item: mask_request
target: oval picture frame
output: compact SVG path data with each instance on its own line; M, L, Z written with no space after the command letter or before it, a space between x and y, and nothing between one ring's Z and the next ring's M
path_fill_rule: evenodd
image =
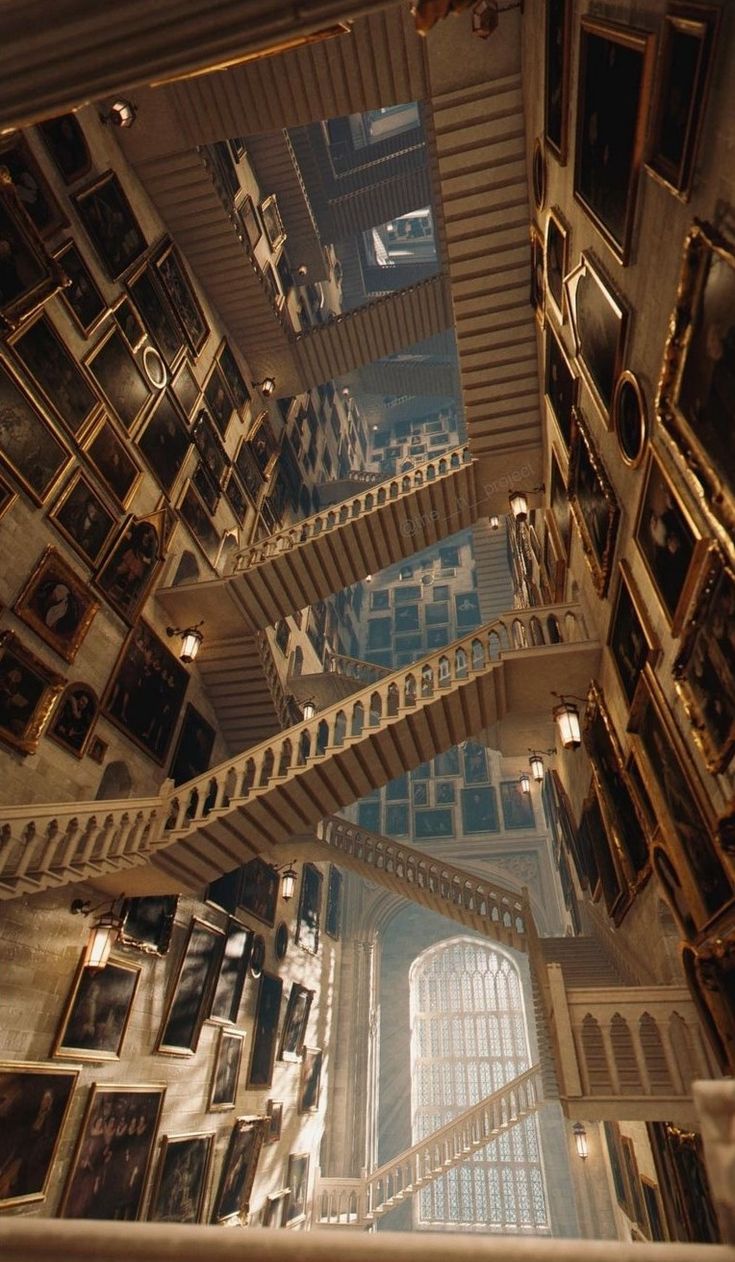
M287 952L289 940L289 933L287 924L283 921L279 923L276 930L274 942L275 953L277 960L283 960Z
M546 159L541 139L537 138L534 145L532 161L532 188L534 201L537 211L542 211L546 200L547 177Z
M151 345L146 345L142 352L143 367L148 380L155 389L161 390L166 387L168 380L168 371L162 357L157 349Z
M641 463L646 450L648 439L648 420L646 402L641 385L637 377L630 370L624 370L619 376L615 386L612 404L613 425L619 448L624 462L631 468L637 468Z
M266 946L264 937L260 934L256 934L253 940L250 962L250 970L252 977L257 979L261 976L265 964L266 952Z

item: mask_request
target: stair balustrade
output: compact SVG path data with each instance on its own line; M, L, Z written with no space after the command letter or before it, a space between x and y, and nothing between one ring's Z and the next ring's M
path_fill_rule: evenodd
M374 682L387 677L391 672L390 668L381 666L342 654L329 652L325 660L325 670L330 673L336 673L366 684Z

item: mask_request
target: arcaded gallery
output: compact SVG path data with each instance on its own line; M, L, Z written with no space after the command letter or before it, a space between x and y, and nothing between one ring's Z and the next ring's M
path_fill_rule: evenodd
M735 1262L735 4L729 0L164 0L2 0L0 23L0 1249L6 1262L242 1262Z

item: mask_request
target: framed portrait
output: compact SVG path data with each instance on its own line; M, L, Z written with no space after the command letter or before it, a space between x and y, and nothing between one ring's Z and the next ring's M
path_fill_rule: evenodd
M107 312L107 303L100 291L75 242L69 240L53 255L70 283L61 290L61 295L82 334L86 337L91 333Z
M228 342L224 340L218 353L218 363L236 408L241 411L251 402L251 394L231 348Z
M285 241L287 235L282 221L275 194L265 199L260 205L260 215L271 250L276 254Z
M546 0L545 47L544 132L545 143L562 166L567 163L567 134L569 103L570 45L572 10L572 0Z
M242 867L242 883L240 893L240 904L243 909L270 927L274 925L280 882L280 878L274 867L267 863L263 859L256 857Z
M79 1066L55 1066L38 1062L0 1061L0 1096L3 1102L3 1125L0 1131L0 1169L3 1175L0 1190L0 1209L4 1210L12 1207L44 1201L48 1190L49 1180L80 1072Z
M537 211L541 211L545 205L547 186L547 170L544 149L541 139L537 137L534 143L531 171L531 180L533 200Z
M209 562L214 567L219 551L221 540L220 533L213 524L202 499L191 480L178 505L178 512Z
M574 416L575 421L570 458L569 491L570 504L580 535L583 550L592 574L595 589L601 598L606 593L612 568L620 514L618 501L607 473L580 412L575 409Z
M564 351L552 325L547 322L545 328L545 394L567 450L571 444L573 411L577 403L578 381L574 374Z
M564 279L569 269L569 229L558 208L554 207L548 212L544 245L544 273L546 284L547 312L549 308L557 321L562 324L566 317L566 306L564 288Z
M290 1225L305 1220L308 1200L309 1170L310 1154L290 1154L288 1161L286 1182L290 1189L290 1194L286 1214L286 1223Z
M90 741L86 752L88 757L97 765L102 765L105 759L108 749L108 744L102 740L97 736L93 736Z
M254 931L232 918L228 923L222 958L214 989L209 1016L211 1020L235 1023L237 1019L244 985L250 960L254 936Z
M397 804L393 803L386 805L385 818L385 830L388 835L395 837L408 836L410 829L410 813L408 804ZM325 919L325 932L327 930Z
M119 939L122 944L158 956L166 955L169 948L178 900L178 895L132 897L125 901L122 926L120 930Z
M705 510L724 528L729 542L735 529L735 464L732 439L733 393L732 381L735 370L735 248L707 226L695 222L685 240L680 279L663 358L656 409L688 477L692 481Z
M108 718L130 739L160 765L164 764L189 681L186 669L146 623L140 620L126 639L103 700L103 709Z
M245 1033L223 1027L220 1031L217 1052L211 1085L208 1107L209 1111L222 1111L234 1108L236 1099L238 1082L245 1038Z
M291 987L283 1026L278 1054L279 1060L296 1062L300 1060L306 1034L309 1016L315 993L294 982Z
M523 792L519 780L500 782L500 794L503 816L504 826L507 830L524 829L534 829L535 823L533 805L530 793Z
M617 926L621 923L630 905L627 883L621 871L620 860L607 827L594 783L584 803L579 823L579 838L585 868L588 874L593 901L602 896L607 914Z
M283 986L282 978L263 972L260 977L257 1005L251 1045L251 1054L248 1078L248 1087L268 1087L271 1083L275 1056Z
M333 939L338 940L341 932L342 902L344 878L342 872L334 865L330 865L328 877L327 892L327 902L324 925L325 932Z
M475 834L499 831L500 827L498 813L496 792L493 786L464 788L460 792L460 799L462 815L462 826L465 834Z
M96 577L96 585L116 611L128 622L132 622L143 604L163 560L163 526L158 513L146 518L131 518L101 567Z
M256 503L263 484L263 480L256 460L251 451L247 439L242 439L235 456L234 465L249 495Z
M215 1135L213 1131L200 1133L169 1136L163 1136L160 1143L160 1154L147 1212L147 1221L185 1223L198 1223L203 1221L204 1210Z
M613 426L623 460L630 468L637 468L642 461L648 439L648 424L646 402L640 382L632 372L626 370L621 373L616 384L613 397L612 412Z
M31 325L25 325L13 342L14 351L55 412L74 436L78 437L86 427L99 405L99 400L84 374L62 341L48 316L43 312Z
M631 889L640 887L649 876L649 851L644 818L640 814L625 771L623 755L603 694L596 681L592 681L584 719L584 744L589 756L607 830L618 853L620 866Z
M451 781L441 781L435 783L435 793L437 805L453 805L456 801L456 785Z
M733 884L714 845L712 811L699 784L695 782L690 758L671 718L655 675L648 668L641 676L629 726L633 734L633 750L640 764L667 846L677 869L688 877L685 890L698 930L732 902Z
M117 525L117 518L108 508L84 474L77 472L72 478L55 504L49 516L59 531L72 545L88 565L94 567L107 546Z
M323 1054L320 1049L304 1047L301 1063L301 1070L298 1101L298 1114L317 1113L319 1102Z
M660 1189L663 1194L668 1225L673 1229L670 1233L675 1239L683 1229L687 1239L705 1243L717 1243L721 1237L706 1171L701 1134L688 1130L684 1130L669 1122L648 1122L646 1126Z
M104 968L93 970L85 967L83 954L78 967L52 1047L52 1056L94 1061L119 1059L142 967L121 959L110 959Z
M721 552L712 550L703 569L692 609L688 616L680 652L674 663L673 672L678 692L691 723L695 739L703 752L708 770L714 774L727 769L735 749L735 570L725 562Z
M169 776L177 786L200 775L209 768L216 733L214 729L191 703L187 703L183 720L169 770Z
M235 210L235 215L242 231L242 235L252 253L262 235L263 229L259 215L252 198L246 194L243 200Z
M618 567L620 577L611 620L608 643L617 671L621 686L629 706L632 704L640 675L648 662L653 668L660 655L660 643L653 630L627 561L622 559Z
M140 316L131 300L127 295L123 295L115 304L113 310L118 327L130 349L134 351L139 350L147 340L147 334Z
M83 683L72 683L67 686L56 707L48 729L48 736L78 759L82 758L87 751L87 746L92 729L98 713L99 703L96 692L89 686Z
M414 831L416 839L439 837L453 837L454 825L454 811L450 808L430 809L418 808L414 810ZM379 827L374 830L379 832Z
M146 250L147 243L118 178L114 172L108 170L88 188L77 194L73 199L80 218L111 280L118 280Z
M466 741L462 747L464 784L469 785L489 783L487 759L487 749L477 741Z
M581 18L574 187L575 195L620 263L626 264L628 257L639 171L644 155L647 118L654 62L655 39L652 34L585 15Z
M190 447L191 440L185 421L169 391L162 391L145 428L137 440L137 445L164 493L170 495Z
M627 1216L632 1217L632 1212L630 1207L622 1146L622 1139L618 1122L605 1121L603 1124L616 1200Z
M158 278L152 264L147 263L132 277L128 280L128 291L139 314L154 343L158 348L169 370L173 368L183 355L186 348L186 342L182 328L166 295L159 285Z
M251 976L255 979L259 979L262 975L265 964L266 956L266 948L265 939L262 934L256 934L253 941L250 960L250 970Z
M218 487L222 481L229 462L224 447L215 428L212 418L206 408L201 408L197 414L192 430L192 437L206 467Z
M36 231L44 238L54 233L67 222L60 207L27 142L20 132L15 131L0 139L0 166L5 167L9 173L17 200Z
M660 1190L657 1184L645 1176L641 1176L641 1186L649 1228L647 1234L652 1241L660 1242L666 1241L668 1237L665 1226L665 1215Z
M238 524L242 525L249 509L251 504L235 468L231 467L226 474L223 488L224 494Z
M123 508L130 502L136 490L142 475L138 466L130 455L125 445L119 437L109 419L105 417L92 436L87 440L85 454L110 493Z
M287 1187L267 1195L262 1213L262 1227L281 1228L286 1225L286 1213L291 1190Z
M187 359L182 365L172 382L172 390L179 404L187 418L191 418L201 393L201 389L193 372L191 365Z
M153 393L152 388L137 363L120 328L113 324L109 330L91 351L86 361L87 367L107 402L127 432L131 431L149 403Z
M4 154L0 153L0 241L4 249L0 271L0 330L13 330L64 285L65 277L54 260L48 256L23 205L20 188L12 183L3 169Z
M265 1137L264 1143L267 1145L277 1142L281 1136L283 1112L283 1103L269 1099L266 1104L266 1115L269 1120L269 1125Z
M561 465L556 452L552 446L550 453L550 510L549 517L556 535L562 560L566 564L571 544L571 532L572 526L569 494L566 480L562 472Z
M634 538L673 635L680 631L700 566L710 542L700 539L691 517L676 494L673 485L657 455L651 451L634 529Z
M200 353L209 335L209 329L183 261L177 249L172 243L164 243L163 251L157 255L155 265L164 289L183 329L190 347L195 356Z
M77 117L74 113L69 113L43 120L36 125L55 164L65 183L71 184L85 175L91 167L91 160L85 136Z
M673 1L663 16L654 104L650 133L648 171L684 200L689 198L707 100L710 76L722 10L716 5Z
M531 257L529 300L539 323L543 326L545 303L544 266L544 242L540 231L536 224L532 223L529 230L530 237Z
M305 863L303 867L299 906L295 935L295 941L312 954L316 954L318 949L322 894L322 874L313 864Z
M224 439L234 408L234 404L219 364L215 363L204 386L204 395L206 404L220 434Z
M174 1055L192 1055L197 1048L202 1025L209 1011L214 980L219 969L225 940L224 931L194 916L191 922L173 985L167 1010L156 1050Z
M635 1147L632 1139L627 1136L622 1136L621 1143L627 1184L629 1192L630 1215L634 1222L645 1231L648 1227L637 1160L635 1154Z
M260 474L264 478L268 477L278 450L278 445L275 438L268 413L264 411L257 417L248 435L248 443Z
M289 939L289 932L288 927L285 921L281 921L276 930L274 937L274 952L277 959L281 960L285 958L288 949Z
M583 251L580 263L569 273L564 282L577 362L592 395L608 425L615 385L622 370L629 314L627 305L618 297L606 276L592 255Z
M137 1220L140 1216L144 1188L154 1146L166 1088L162 1085L118 1085L93 1083L90 1089L86 1108L58 1214L62 1218Z
M13 607L16 615L68 663L73 662L99 608L99 603L53 545L45 549L30 577L19 594Z
M218 1223L240 1219L248 1212L250 1196L267 1123L264 1117L239 1117L234 1124L223 1163L211 1221Z

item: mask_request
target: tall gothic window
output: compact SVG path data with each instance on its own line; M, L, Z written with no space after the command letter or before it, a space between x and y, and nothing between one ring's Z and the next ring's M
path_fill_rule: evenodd
M410 976L412 1130L414 1144L530 1067L530 1055L521 981L516 965L502 949L467 937L457 937L425 950L411 965ZM447 1174L427 1185L415 1200L418 1227L431 1228L451 1227L508 1233L543 1234L550 1232L537 1119L531 1115Z

